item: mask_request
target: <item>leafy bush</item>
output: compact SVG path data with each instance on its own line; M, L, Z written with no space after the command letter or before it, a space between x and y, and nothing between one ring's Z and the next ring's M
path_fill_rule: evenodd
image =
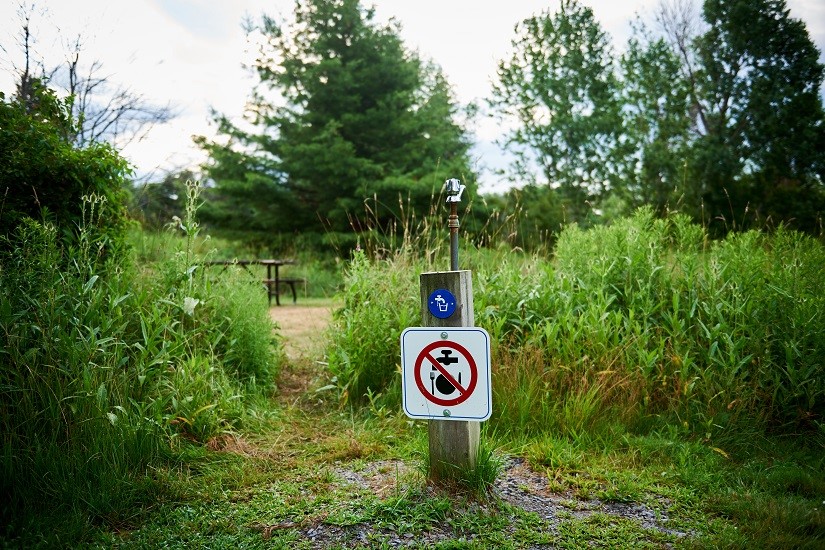
M71 141L73 122L68 101L57 98L51 90L34 80L31 104L18 100L8 101L0 92L0 236L11 236L22 221L28 217L54 224L59 230L58 239L76 245L77 228L84 224L84 197L96 197L96 230L102 238L97 241L105 251L117 253L124 247L127 226L125 180L130 170L127 162L109 144L93 143L86 147L76 147Z

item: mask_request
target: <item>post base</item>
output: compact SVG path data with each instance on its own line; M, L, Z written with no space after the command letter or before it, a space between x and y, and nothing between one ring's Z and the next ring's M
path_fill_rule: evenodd
M480 431L480 422L468 421L452 421L429 420L429 481L457 480L476 468L476 462L479 445Z

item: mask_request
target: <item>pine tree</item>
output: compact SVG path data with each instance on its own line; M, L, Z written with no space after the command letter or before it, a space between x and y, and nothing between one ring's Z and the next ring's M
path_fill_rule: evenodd
M468 140L456 121L458 110L447 83L437 67L424 63L402 45L397 24L378 25L372 10L364 9L358 0L298 0L292 24L266 17L257 30L265 37L255 67L261 83L251 103L253 132L245 132L221 119L221 129L229 145L199 140L211 158L206 170L216 185L208 212L218 224L281 232L325 230L339 232L366 227L363 217L365 200L373 205L372 215L381 219L398 214L399 198L421 214L429 209L432 195L447 177L473 178L469 167ZM376 213L374 204L385 205Z

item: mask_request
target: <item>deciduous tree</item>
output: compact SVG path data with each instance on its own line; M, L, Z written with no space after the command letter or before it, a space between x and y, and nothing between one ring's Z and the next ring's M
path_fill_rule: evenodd
M561 199L571 206L569 219L579 221L586 218L585 200L598 204L602 212L651 203L661 213L671 207L686 210L718 232L780 222L811 231L821 227L825 201L825 120L822 101L823 65L802 21L792 18L784 0L705 0L700 13L691 0L671 0L662 3L657 18L664 33L660 38L641 28L631 39L618 64L614 64L608 42L590 10L574 0L563 1L558 11L531 17L517 27L512 56L500 66L491 104L503 119L517 124L503 142L515 155L514 171L526 183L545 183L558 190Z
M705 0L702 12L704 28L692 19L684 2L664 4L660 18L682 60L682 69L690 86L692 124L697 137L688 156L689 178L695 188L696 210L721 231L746 224L782 221L803 229L814 230L821 221L825 199L825 121L820 91L823 80L823 65L818 61L819 53L802 21L791 17L785 0Z
M556 187L571 207L571 219L582 219L589 209L586 201L596 201L617 184L615 168L610 157L620 131L618 88L609 38L596 20L592 10L575 0L563 0L557 12L546 11L518 23L511 58L500 62L490 104L505 122L516 121L518 125L506 134L502 144L517 157L512 167L516 176L525 183L541 183Z
M622 183L616 190L633 208L648 203L661 213L676 206L686 192L685 163L690 144L689 87L687 80L682 76L679 58L665 40L655 37L643 25L638 24L620 61L623 131L614 152Z
M23 64L15 69L16 88L15 95L30 111L37 107L31 102L38 101L36 85L44 85L68 97L66 102L73 122L70 138L75 144L82 147L95 142L105 142L121 149L132 142L144 139L153 127L170 121L177 115L170 104L160 105L130 87L118 84L112 76L104 72L103 64L99 61L83 62L83 39L79 36L66 45L67 58L64 64L39 58L32 47L37 32L33 19L37 12L35 5L21 2L18 9L20 28L18 42L23 58Z

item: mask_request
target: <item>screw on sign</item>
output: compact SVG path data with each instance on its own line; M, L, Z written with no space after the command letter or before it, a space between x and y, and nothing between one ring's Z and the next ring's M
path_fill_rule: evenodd
M464 347L457 343L448 341L436 341L427 346L419 353L414 366L415 379L418 389L426 399L438 405L445 406L454 406L465 402L473 393L478 381L478 368L471 354ZM462 371L465 365L469 369L466 382L462 382ZM429 388L424 384L426 371L430 382ZM458 353L461 358L452 356L454 351ZM458 393L453 397L440 397L440 395L449 396ZM458 364L456 368L449 368L453 364Z

